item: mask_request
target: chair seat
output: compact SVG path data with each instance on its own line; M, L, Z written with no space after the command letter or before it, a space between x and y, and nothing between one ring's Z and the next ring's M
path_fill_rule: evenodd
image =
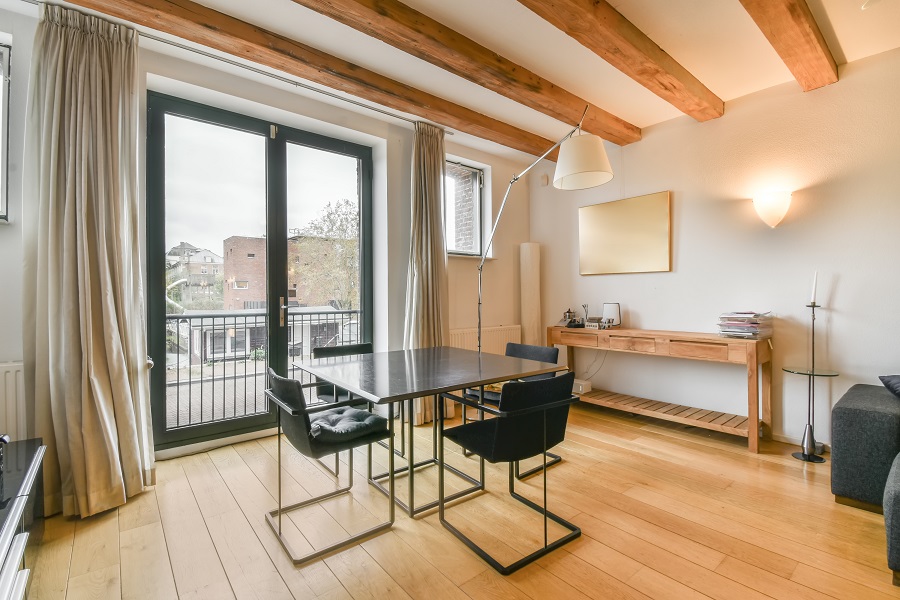
M317 443L341 443L369 435L388 431L388 422L385 418L367 411L345 406L324 411L311 415L311 422L310 433Z
M480 421L471 421L467 424L444 430L444 436L468 451L482 457L489 462L493 464L500 462L510 462L528 459L541 453L521 453L517 447L500 447L495 445L496 433L498 427L502 426L500 419L491 418ZM531 435L533 431L526 434Z
M500 397L500 393L487 390L485 390L483 401L489 404L495 405L499 404ZM471 388L467 388L463 394L465 398L477 401L480 399L480 393L478 389Z

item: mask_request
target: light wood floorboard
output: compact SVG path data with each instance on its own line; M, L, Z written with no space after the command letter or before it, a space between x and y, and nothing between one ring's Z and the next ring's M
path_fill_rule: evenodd
M83 520L55 516L36 525L26 559L33 572L29 599L38 600L109 598L128 600L265 600L461 599L760 600L900 599L887 568L883 517L834 503L830 490L830 462L814 465L793 460L791 445L763 441L760 454L747 453L745 439L591 406L572 409L566 440L555 449L565 460L548 473L550 509L582 527L583 537L509 577L499 576L443 528L434 512L412 520L398 510L394 530L299 568L292 565L263 516L278 505L277 437L270 437L157 463L158 485L115 510ZM448 519L503 561L514 561L543 542L541 518L508 497L506 465L486 465L487 490L448 508ZM283 519L284 530L299 551L310 551L386 518L386 497L365 482L366 452L354 453L355 484L352 493L290 514ZM283 442L282 499L287 505L331 489L333 478ZM436 467L417 471L416 501L427 501L436 494ZM446 461L476 475L477 462L448 443ZM431 455L431 426L415 428L416 460ZM519 492L539 503L542 489L540 476L516 484ZM387 451L374 449L374 470L386 469ZM406 499L408 478L399 478L397 494ZM464 488L463 481L448 475L448 490ZM350 473L345 453L341 467L342 483ZM558 525L549 527L551 540L563 533Z

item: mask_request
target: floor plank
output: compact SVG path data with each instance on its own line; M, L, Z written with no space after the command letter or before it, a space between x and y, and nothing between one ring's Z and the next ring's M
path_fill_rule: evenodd
M279 472L276 436L157 463L158 485L114 511L83 520L54 517L37 525L26 558L34 570L29 599L121 598L126 600L223 599L331 600L401 598L428 600L473 598L647 600L773 599L777 600L900 599L886 562L883 520L879 516L833 503L829 485L831 463L810 465L791 459L789 445L762 440L759 454L747 453L745 439L596 407L573 407L566 439L556 450L565 460L548 472L549 509L581 526L582 537L509 577L500 576L442 527L434 511L413 520L398 510L393 531L300 567L293 566L263 516L277 506ZM542 544L542 518L508 496L506 466L487 464L486 491L450 506L447 519L507 563ZM282 527L291 542L310 550L385 518L386 497L366 483L365 451L354 453L355 486L349 494L285 516ZM282 499L285 505L334 488L334 480L321 467L282 443ZM416 499L427 500L436 494L436 467L427 467L416 478ZM477 473L477 462L449 443L445 450L449 464ZM416 427L413 436L417 458L431 453L431 427ZM542 477L516 484L518 492L538 502L542 497ZM385 468L386 450L375 449L376 470ZM342 482L351 467L342 456ZM448 490L463 485L448 477ZM397 485L403 498L406 478ZM561 531L552 525L550 539Z

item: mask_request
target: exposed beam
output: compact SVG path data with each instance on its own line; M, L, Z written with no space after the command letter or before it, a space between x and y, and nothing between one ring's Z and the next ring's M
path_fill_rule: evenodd
M578 122L588 102L483 46L422 13L396 0L292 0L299 4L338 21L414 56L540 112L571 125ZM639 128L591 104L584 122L584 129L612 142L622 145L640 140L641 134Z
M719 117L724 114L724 102L648 37L604 0L519 0L519 2L582 44L601 58L686 114L701 122Z
M812 14L805 0L739 0L784 62L805 92L837 82L838 74L836 63Z
M260 64L390 108L417 116L456 130L534 155L542 155L554 142L391 79L287 38L188 0L71 0L71 3L162 32Z

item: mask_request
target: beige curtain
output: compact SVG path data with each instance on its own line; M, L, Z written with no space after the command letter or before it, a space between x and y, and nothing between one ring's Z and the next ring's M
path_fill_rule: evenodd
M153 482L153 445L150 421L137 194L137 36L136 31L81 13L45 4L35 40L28 114L25 195L25 343L27 394L33 401L35 430L50 447L44 463L46 511L85 516L118 506Z
M445 168L444 130L429 124L417 122L413 154L410 256L407 283L405 333L404 348L411 349L444 345L449 340L447 255L444 234L443 199ZM414 418L417 424L432 420L432 399L417 402Z

